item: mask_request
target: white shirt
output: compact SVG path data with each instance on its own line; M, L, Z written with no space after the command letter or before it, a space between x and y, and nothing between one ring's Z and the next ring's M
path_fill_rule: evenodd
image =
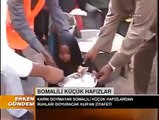
M20 56L17 54L8 46L6 32L6 26L7 10L7 0L2 0L1 3L1 73L5 75L5 74L12 73L10 74L15 74L21 77L25 77L29 75L32 69L33 65L32 61L29 60Z

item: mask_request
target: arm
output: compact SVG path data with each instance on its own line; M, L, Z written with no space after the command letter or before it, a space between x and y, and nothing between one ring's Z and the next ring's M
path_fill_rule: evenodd
M37 38L36 36L31 29L30 29L25 16L24 11L23 4L23 0L8 0L8 8L10 13L11 21L13 27L20 36L27 42L28 42L31 47L32 47L37 51L43 53L44 56L49 56L49 54L41 44Z
M104 50L108 52L110 52L112 45L113 39L115 35L118 25L122 15L122 9L120 3L120 1L116 0L110 0L108 14L106 16L104 23L105 24L101 27L100 32L98 36L98 39L96 43L93 47L92 49L96 51Z
M79 54L77 55L81 56L80 50L77 42L73 35L69 32L69 27L67 19L66 19L62 10L59 5L59 0L46 0L46 4L50 12L53 23L54 26L57 32L58 38L59 39L63 38L62 39L63 41L70 42L70 41L75 42L75 45L78 45L76 47L71 45L70 47L69 45L70 49L75 48L76 54ZM75 58L73 54L71 54L73 59L74 58ZM79 59L75 62L80 61L81 63L81 58L79 61Z
M51 15L51 16L53 23L53 24L59 33L64 32L69 32L69 26L68 21L67 21L61 8L59 5L59 0L46 0L46 5L48 8Z
M46 66L42 64L33 63L33 62L27 59L22 57L14 52L14 51L9 48L9 46L2 46L2 54L1 65L1 70L2 74L6 75L9 74L16 74L21 77L25 77L29 76L34 77L41 77L45 80L49 82L54 84L58 82L64 78L64 76L63 71L57 68L50 66Z
M99 80L101 84L104 84L106 79L108 79L112 72L114 68L118 67L123 66L127 63L128 63L131 57L138 49L141 44L144 40L149 40L154 36L156 35L155 30L156 29L150 29L156 25L153 24L157 24L155 22L157 18L157 4L156 0L150 0L152 1L146 0L136 0L135 3L136 8L135 10L133 22L130 24L126 37L125 37L122 45L121 48L111 59L99 72L96 76ZM151 9L146 9L149 8Z
M2 54L1 65L2 65L1 70L2 73L6 74L10 73L8 74L16 74L21 77L25 77L29 75L33 66L33 65L32 61L28 60L29 59L24 58L17 54L7 46L8 47L3 48L5 47L2 47L3 52L2 52L1 56Z
M13 74L17 74L22 77L24 77L28 75L29 75L30 72L32 68L32 62L29 60L22 57L17 54L10 48L9 47L7 41L6 30L6 26L7 10L7 4L5 0L3 1L5 2L2 2L3 9L1 9L2 11L1 10L1 14L3 17L1 19L1 29L3 29L1 38L1 70L2 74L6 74L9 73Z
M46 66L42 64L33 64L33 67L29 75L29 76L36 77L40 77L44 78L44 80L48 81L50 83L55 84L59 82L64 79L64 74L63 70L59 69L55 67L50 66Z
M126 37L125 37L120 50L114 55L110 61L111 64L115 67L117 67L122 66L129 62L130 59L132 55L136 54L135 53L138 49L141 44L144 40L149 40L157 33L152 33L154 32L150 31L151 27L152 26L156 25L155 20L156 22L157 10L157 5L156 0L138 0L140 1L136 1L135 5L136 7L134 15L133 22L130 24ZM149 8L151 9L146 9Z
M84 57L84 61L90 60L93 61L96 57L97 56L99 51L102 50L107 52L111 52L112 42L113 44L113 39L115 35L119 22L123 14L122 13L122 7L119 0L110 0L109 5L109 9L104 22L104 25L101 27L100 32L98 36L98 38L95 44L94 45L87 53Z
M63 71L57 68L49 66L45 66L45 65L33 63L33 62L27 59L22 57L17 54L10 48L9 47L7 42L6 31L6 17L7 7L5 1L1 3L4 8L1 12L3 17L2 16L1 23L1 28L3 28L4 29L2 33L3 33L1 37L2 38L1 43L1 74L7 75L7 73L12 74L16 74L21 77L31 76L42 77L46 80L50 82L51 83L56 83L60 80L63 79L64 75L63 76Z

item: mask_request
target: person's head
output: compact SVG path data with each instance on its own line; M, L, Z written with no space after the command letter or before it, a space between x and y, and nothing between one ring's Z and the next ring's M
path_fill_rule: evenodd
M70 33L66 32L63 33L58 36L58 57L62 62L67 63L71 63L71 64L76 66L81 64L82 62L82 56L77 42L75 38Z
M68 63L71 59L70 51L69 46L65 44L61 44L60 46L59 44L59 59L66 63Z

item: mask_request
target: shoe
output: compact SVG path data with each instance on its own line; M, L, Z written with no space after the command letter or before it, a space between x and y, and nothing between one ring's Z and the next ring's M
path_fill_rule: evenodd
M28 111L26 113L19 118L17 119L22 120L34 120L34 118L33 114Z

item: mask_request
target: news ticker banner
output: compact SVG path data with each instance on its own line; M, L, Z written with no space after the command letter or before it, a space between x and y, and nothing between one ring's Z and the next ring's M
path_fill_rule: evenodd
M123 95L115 95L114 93L114 89L112 88L102 87L96 88L98 87L94 88L36 88L35 90L35 94L36 108L81 108L159 108L159 103L158 105L159 97L157 96L139 96L133 95L135 96Z
M17 96L19 95L13 96L0 96L0 108L13 109L17 109L24 108L28 109L41 108L52 108L50 109L57 108L159 108L159 103L158 105L159 97L157 96L139 96L133 95L135 96L123 95L115 95L114 93L114 89L112 88L103 87L97 88L73 88L47 87L38 87L40 88L35 88L35 96Z
M62 87L64 88L58 87L52 87L54 88L49 87L45 88L47 87L38 87L40 88L35 88L35 95L38 96L73 96L71 95L75 96L73 95L84 96L90 96L95 95L93 96L109 95L114 95L114 88L104 87L99 87L91 88L87 87L77 88L70 87L72 88L66 87Z
M4 96L0 96L0 108L3 109L3 108L10 109L22 109L24 108L29 109L33 109L35 106L35 98L34 96L30 96L16 95L13 96L9 95L4 95L6 96L2 95Z

